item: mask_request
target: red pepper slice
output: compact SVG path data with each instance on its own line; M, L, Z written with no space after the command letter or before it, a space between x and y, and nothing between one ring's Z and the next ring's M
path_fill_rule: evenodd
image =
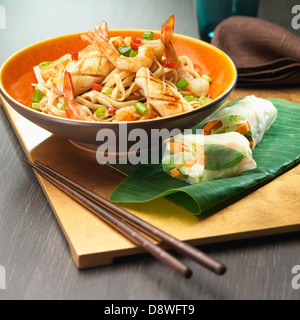
M178 63L176 62L178 61L174 61L167 59L166 58L163 62L163 67L174 69L176 69Z
M132 38L131 41L130 47L134 50L136 50L137 52L138 48L142 45L142 40L138 38Z
M78 52L73 52L71 55L72 61L78 60L79 54Z
M101 92L104 86L102 84L94 83L92 87L92 91L93 90L100 92Z
M115 115L116 111L116 109L111 107L109 107L108 110L108 114L111 115Z

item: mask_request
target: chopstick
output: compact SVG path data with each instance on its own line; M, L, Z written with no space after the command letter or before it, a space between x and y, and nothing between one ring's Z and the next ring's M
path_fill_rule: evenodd
M35 164L26 160L23 160L27 163L32 167L42 176L52 183L61 190L70 196L89 210L97 216L107 223L117 231L124 235L127 239L140 246L159 260L171 268L185 278L189 278L192 274L191 269L186 265L174 257L164 250L154 244L146 238L141 235L122 221L122 220L117 218L109 212L88 198L84 196L75 189L72 188L47 172L43 169L39 167Z
M150 241L142 236L129 226L126 222L141 230L152 237L160 240L175 250L188 257L210 270L216 274L221 275L225 273L226 267L220 262L192 246L175 238L132 214L108 200L85 188L45 165L37 161L33 163L26 160L23 160L27 163L45 178L54 184L90 210L95 213L136 244L140 245L144 249L169 266L180 274L187 278L192 274L190 268Z
M133 224L134 226L139 227L142 231L146 231L149 236L157 238L162 241L168 245L175 250L188 257L215 273L221 275L225 273L226 267L221 263L203 252L188 244L177 239L130 213L126 210L120 207L112 202L85 188L52 169L45 165L35 160L35 164L47 171L65 183L77 189L80 193L85 195L94 201L104 206L113 213L123 218L128 222Z

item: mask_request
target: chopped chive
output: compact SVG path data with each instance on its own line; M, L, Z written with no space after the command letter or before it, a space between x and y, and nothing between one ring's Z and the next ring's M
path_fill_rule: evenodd
M212 83L212 79L207 75L202 75L202 78L206 80L210 83Z
M31 108L36 110L40 110L40 108L39 103L34 102L32 103L31 104Z
M135 106L136 110L140 113L145 116L149 111L148 107L142 103L140 102L138 102Z
M131 47L127 47L124 45L123 45L119 47L118 50L120 54L124 56L129 57L130 53L132 50L132 48Z
M142 37L142 40L153 40L154 36L154 33L150 31L148 31L144 33Z
M64 111L66 106L65 107L65 103L59 102L57 105L57 109Z
M108 95L112 94L113 90L113 88L107 87L103 87L103 89L101 91L102 94L108 94Z
M51 64L52 64L52 61L45 61L39 64L39 68L42 69Z
M201 96L198 100L202 106L209 103L210 101L211 103L211 98L205 96Z
M35 91L35 92L32 99L33 102L38 103L41 101L44 95L41 91L36 88Z
M136 57L138 53L138 51L132 49L130 52L129 57Z
M184 99L188 102L196 101L199 99L197 99L192 96L185 96Z
M107 111L104 107L100 107L95 111L94 115L95 113L95 116L99 118L105 116L107 112Z
M184 89L188 86L188 82L184 79L182 79L180 80L176 83L176 85L180 90L186 90Z

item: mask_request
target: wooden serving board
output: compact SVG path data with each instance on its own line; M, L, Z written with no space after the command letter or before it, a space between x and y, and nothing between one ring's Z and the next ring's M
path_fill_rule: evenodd
M266 185L258 189L249 195L213 214L196 216L165 199L161 199L141 204L123 205L129 211L181 240L197 245L290 232L300 230L300 167L299 165ZM98 164L94 153L85 151L77 147L67 140L50 133L28 121L13 110L3 99L3 105L10 122L19 140L28 159L32 161L37 160L46 164L79 183L107 198L111 193L126 176L108 166L102 166ZM110 264L118 257L134 255L144 251L133 244L80 205L41 177L37 175L38 180L48 200L68 242L73 259L78 268L86 268ZM263 98L277 97L300 103L299 88L291 88L279 91L271 90L248 90L236 89L228 101L251 94Z

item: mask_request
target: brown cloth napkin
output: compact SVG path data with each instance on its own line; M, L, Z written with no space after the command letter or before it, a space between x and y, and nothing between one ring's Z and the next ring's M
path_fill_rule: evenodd
M229 55L237 67L238 73L238 86L256 86L289 85L300 85L300 38L283 28L272 23L258 18L239 16L233 16L220 23L215 30L211 43Z

